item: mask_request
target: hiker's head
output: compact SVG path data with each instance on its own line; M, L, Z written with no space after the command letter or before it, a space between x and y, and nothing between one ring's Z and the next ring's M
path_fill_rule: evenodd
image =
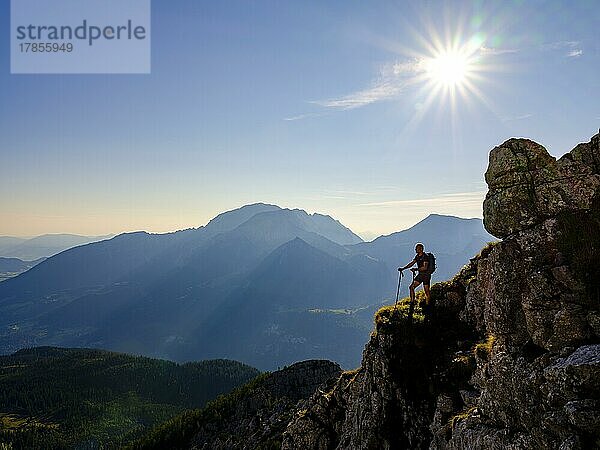
M417 243L415 247L415 252L418 253L422 253L424 250L424 245L421 243Z

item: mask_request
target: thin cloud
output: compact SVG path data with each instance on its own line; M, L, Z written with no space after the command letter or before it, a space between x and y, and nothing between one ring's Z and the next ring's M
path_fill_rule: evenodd
M322 198L328 199L345 200L352 200L358 197L370 196L374 193L360 191L344 190L327 190L322 194Z
M318 117L325 115L325 113L304 113L306 114L301 114L294 116L284 118L283 120L288 121L293 121L305 119L305 118Z
M409 61L399 62L392 65L392 73L397 76L414 75L422 72L425 70L424 61L423 59L414 59Z
M376 190L393 191L398 190L398 186L390 185L384 185L380 186L376 186L375 188Z
M581 41L570 41L564 40L545 44L543 44L540 48L545 51L568 51L563 55L566 57L571 57L569 58L578 57L583 55L583 51L581 47Z
M481 54L485 56L487 55L494 56L506 54L511 54L516 53L520 50L516 49L509 49L491 48L482 46L479 50Z
M502 120L504 122L516 121L521 120L527 119L533 116L535 114L527 113L529 114L524 114L520 115L503 117Z
M357 195L359 196L370 195L373 193L361 191L343 190L331 190L333 191L328 191L328 193L340 194L351 195Z
M543 50L562 50L566 48L570 48L572 49L577 47L580 46L580 41L572 41L562 40L564 41L559 41L543 44L539 47Z
M425 217L432 213L451 215L462 217L483 217L483 211L482 207L486 192L480 191L437 195L429 198L383 201L356 205L356 212L362 217L376 217L380 219L381 227L386 222L387 231L396 231L402 226L409 227L413 225L415 217Z
M358 205L364 207L387 207L410 206L425 206L429 207L442 205L447 206L470 206L481 205L485 196L486 192L482 191L477 191L475 192L469 192L445 194L437 197L420 199L397 200L378 202L366 203Z
M414 59L409 61L398 62L384 67L380 75L379 79L373 82L371 87L353 92L344 96L321 100L311 101L310 103L330 109L341 110L348 110L353 109L398 96L410 80L425 70L423 60L419 59Z
M324 107L333 109L346 110L357 108L363 106L396 96L402 91L403 86L392 83L383 83L370 88L352 93L342 97L325 100L311 101L310 103Z

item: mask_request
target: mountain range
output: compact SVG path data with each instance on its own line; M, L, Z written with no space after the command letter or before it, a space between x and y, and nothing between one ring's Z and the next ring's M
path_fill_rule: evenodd
M96 236L83 236L71 234L47 234L30 238L24 238L9 236L0 236L0 257L13 258L17 258L28 262L30 261L52 256L65 250L70 248L89 243L111 238L114 235Z
M16 258L10 258L0 257L0 282L4 280L18 275L28 270L41 262L47 258L43 257L33 261L24 261L20 259Z
M235 359L262 369L271 369L304 359L329 358L346 367L355 367L360 360L361 350L372 327L373 312L384 303L393 301L396 289L397 267L411 260L414 254L414 243L421 240L437 257L436 280L446 280L493 237L484 230L481 220L432 215L407 230L365 242L348 228L329 216L258 203L220 214L203 227L163 234L131 233L65 250L16 277L0 283L0 352L7 353L29 346L48 345L95 347L181 361L215 358Z

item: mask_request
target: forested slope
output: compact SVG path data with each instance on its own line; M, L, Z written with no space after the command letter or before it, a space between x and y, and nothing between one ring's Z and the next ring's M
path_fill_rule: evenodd
M14 448L80 448L117 447L140 435L149 427L166 420L187 408L200 408L208 401L250 380L260 374L257 370L238 362L226 360L212 360L179 365L171 362L98 350L42 347L20 351L12 355L0 357L0 443L11 443Z

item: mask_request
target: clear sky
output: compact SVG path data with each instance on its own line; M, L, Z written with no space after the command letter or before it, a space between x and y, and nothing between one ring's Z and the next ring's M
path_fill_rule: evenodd
M366 238L403 229L433 212L470 217L481 216L481 201L486 189L483 177L490 149L511 137L527 137L542 143L556 157L597 133L600 122L600 13L597 1L334 1L246 1L152 0L152 75L10 75L9 59L9 1L3 0L0 6L0 235L29 235L64 232L93 235L135 230L159 232L201 226L219 212L257 201L330 214Z

